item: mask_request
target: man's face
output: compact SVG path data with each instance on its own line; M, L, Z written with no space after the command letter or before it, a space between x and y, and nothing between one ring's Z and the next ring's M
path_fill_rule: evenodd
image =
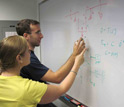
M31 31L30 38L28 41L28 42L32 47L39 46L42 38L43 38L43 36L40 29L40 25L39 24L35 25L32 25L31 23L30 27Z

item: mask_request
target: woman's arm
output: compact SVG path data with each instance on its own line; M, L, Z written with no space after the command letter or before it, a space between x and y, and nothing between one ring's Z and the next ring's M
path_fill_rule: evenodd
M61 83L60 85L48 85L47 91L46 92L42 98L40 102L42 104L44 104L49 103L53 101L59 97L63 94L67 92L71 87L75 79L76 75L76 73L77 73L79 68L84 61L84 55L86 48L84 48L80 54L76 57L73 67L72 67L71 71L75 71L74 72L70 72L66 77Z
M47 71L47 73L40 79L48 82L58 83L61 83L63 80L68 74L72 68L74 64L75 58L78 54L79 55L84 48L85 46L84 40L81 38L79 40L78 39L76 43L75 41L73 48L73 52L71 56L69 58L64 65L63 65L55 72L50 69Z

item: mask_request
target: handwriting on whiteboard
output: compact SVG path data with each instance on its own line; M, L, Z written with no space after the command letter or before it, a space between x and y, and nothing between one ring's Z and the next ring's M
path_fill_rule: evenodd
M80 36L84 37L84 33L87 33L88 29L88 21L92 20L95 13L94 10L95 8L99 8L98 12L95 14L99 14L98 15L101 20L103 17L102 7L107 5L107 3L102 3L101 0L99 0L99 3L91 7L87 6L84 14L79 12L80 11L75 11L73 12L71 8L69 12L71 12L69 14L64 17L67 18L68 18L75 23L77 23L78 26L77 31L82 35ZM84 22L81 21L83 20L79 20L81 19L77 16L79 16L79 13L81 17L81 13L82 14L84 21ZM80 25L81 22L83 23L81 24Z
M98 44L102 49L101 48L102 52L101 55L98 53L94 53L92 56L91 54L89 60L86 60L84 66L89 66L90 69L91 64L93 64L97 66L93 69L88 71L91 76L90 75L89 80L90 84L94 87L96 86L96 81L93 79L92 78L93 76L96 80L100 79L102 83L103 82L105 78L105 71L97 68L101 63L102 65L102 58L107 56L113 58L113 59L117 59L119 57L119 53L118 50L123 47L124 47L124 40L119 40L115 39L115 37L117 37L118 33L118 29L115 27L110 27L111 25L106 26L99 24L98 29L97 28L98 32L97 32L100 36L100 40L96 42L100 43ZM69 9L69 13L65 15L66 20L68 20L77 27L76 30L83 38L86 38L86 34L87 35L90 31L91 33L92 25L89 25L94 23L91 23L97 20L95 19L98 19L100 23L104 22L104 13L103 9L108 5L108 3L102 0L95 0L98 1L94 3L97 3L91 6L86 6L84 12L85 13L83 13L78 10ZM81 84L82 82L83 76L81 75L80 74ZM106 37L109 38L114 38L114 39L106 39Z

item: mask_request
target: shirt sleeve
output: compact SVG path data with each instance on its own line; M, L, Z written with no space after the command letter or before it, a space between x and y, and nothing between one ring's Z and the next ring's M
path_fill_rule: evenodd
M27 79L27 81L25 85L25 93L26 91L25 96L25 100L28 99L27 101L29 101L29 103L38 104L42 98L45 93L47 89L47 85L43 83L38 82L30 80Z
M45 66L42 64L41 63L34 53L35 52L31 52L31 60L30 58L31 62L30 60L31 63L29 65L22 68L21 73L20 75L25 78L27 78L37 81L41 80L42 77L46 74L49 69L49 68Z
M46 74L49 69L50 68L48 68L42 64L40 63L35 62L31 62L28 66L28 68L27 68L31 76L31 79L35 80L39 80Z

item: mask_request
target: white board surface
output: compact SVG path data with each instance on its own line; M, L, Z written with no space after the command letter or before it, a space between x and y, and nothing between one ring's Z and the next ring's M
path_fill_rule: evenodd
M83 65L82 65L74 83L72 87L69 91L68 94L73 97L90 107L124 107L124 84L123 86L124 78L124 24L123 20L124 20L124 0L48 0L48 1L40 5L40 16L41 30L44 36L41 44L42 58L42 63L50 68L55 71L62 65L63 65L68 58L71 54L73 49L73 44L79 37L83 37L87 46L88 50L85 55L85 61Z

